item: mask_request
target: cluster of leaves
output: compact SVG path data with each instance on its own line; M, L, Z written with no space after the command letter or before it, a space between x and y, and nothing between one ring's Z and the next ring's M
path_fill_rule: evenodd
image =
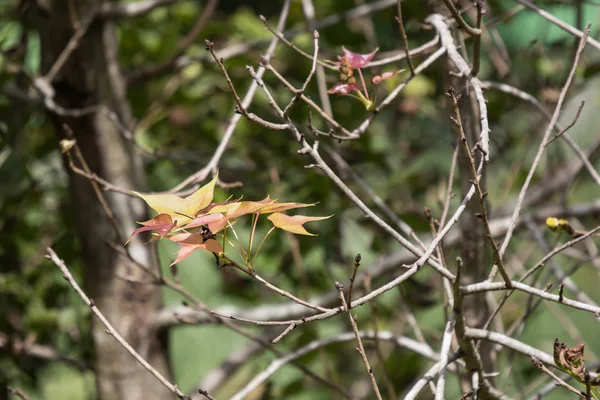
M128 241L137 234L144 231L153 231L152 241L164 238L182 245L178 255L171 265L178 263L191 255L194 251L202 249L214 253L218 259L224 257L227 242L243 259L251 270L252 252L252 246L256 225L261 214L270 214L268 220L272 222L273 226L265 236L254 255L255 257L267 236L276 228L297 234L312 235L303 226L305 222L322 220L330 217L291 216L284 214L283 211L311 206L315 204L295 203L280 203L268 196L264 199L259 201L227 201L219 203L213 203L214 189L217 179L216 175L213 180L187 197L183 198L173 194L158 194L158 195L134 193L143 199L159 215L147 221L139 223L143 226L134 231ZM238 247L229 241L226 234L228 227L232 230L236 238L238 238L233 226L237 218L246 215L253 215L253 228L247 250L238 239ZM217 233L221 234L222 240L221 244L216 238Z
M370 111L374 109L374 100L369 94L361 70L369 64L379 49L377 49L367 54L361 54L353 52L343 47L344 55L339 58L339 62L333 63L338 67L340 74L340 81L327 91L331 94L348 95L356 98L363 103L366 109ZM373 75L370 80L373 85L377 85L384 80L392 77L405 70L397 70L399 71L387 72L377 75ZM357 81L354 75L355 69L361 78L362 90L356 85ZM356 96L350 93L355 92Z

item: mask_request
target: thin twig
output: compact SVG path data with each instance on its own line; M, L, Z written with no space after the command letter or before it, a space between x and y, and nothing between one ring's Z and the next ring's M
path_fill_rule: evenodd
M237 93L233 84L222 61L217 55L214 50L213 44L210 40L205 40L205 48L211 55L223 74L237 104L236 113L239 113L249 120L259 124L269 129L276 130L284 130L288 129L287 124L276 124L265 120L252 113L248 113L246 106L245 106Z
M443 0L445 4L457 22L460 27L466 31L469 35L473 36L477 36L481 34L481 30L477 28L473 28L467 24L465 20L464 20L452 1L453 0Z
M333 112L327 86L325 68L322 66L318 65L316 69L316 77L320 102L324 110L327 115L333 117ZM316 14L314 4L312 0L302 0L302 7L308 26L309 30L314 31L316 30Z
M166 287L178 293L188 300L193 303L193 307L207 315L213 322L222 325L267 349L278 357L282 356L282 353L267 341L251 333L224 317L212 312L204 302L194 296L179 283L168 279L163 278L160 282ZM329 387L349 399L350 397L342 387L332 382L313 372L303 365L293 360L291 364L298 368L307 376L324 385ZM113 247L119 254L125 257L134 265L153 275L157 280L159 276L151 271L142 264L130 257L128 253L121 247Z
M460 137L459 141L470 167L470 171L472 178L472 183L475 187L479 198L481 212L480 217L486 231L486 236L492 248L495 264L498 268L508 288L510 288L511 282L510 278L506 271L497 245L493 237L490 227L485 199L487 194L482 191L480 183L480 178L477 173L475 165L475 161L472 154L465 134L463 128L461 115L460 113L457 95L453 88L449 88L448 93L451 98L455 114L454 123L457 125Z
M581 393L581 390L578 390L561 379L555 373L551 371L545 366L543 362L534 357L531 357L531 362L538 368L545 372L548 376L552 378L557 385L561 386L580 397L583 399L587 398L585 394Z
M90 183L97 198L113 229L116 240L120 243L124 243L118 223L108 202L99 187L99 184L94 180L90 179ZM86 161L79 147L72 130L66 125L63 126L69 138L74 141L72 149L83 168L87 176L92 176L94 175ZM72 169L76 170L69 150L67 153L70 165Z
M395 17L399 25L400 31L404 46L407 61L411 75L415 75L415 69L411 59L409 48L408 41L403 21L401 5L401 0L397 0L397 9L398 15Z
M220 160L224 153L239 121L243 115L235 113L230 120L223 137L215 152L205 167L191 175L173 188L169 192L178 192L190 185L198 184L208 177L209 174L215 174ZM253 101L258 85L253 81L243 99L241 104L243 109L247 109ZM291 0L286 0L282 8L279 18L277 29L282 30L285 24L289 11ZM272 40L263 58L269 60L273 55L279 38L275 37ZM258 70L257 74L262 77L266 69L261 66Z
M126 78L128 85L135 84L145 80L159 75L169 71L177 64L177 62L190 46L195 43L198 36L202 31L213 14L218 4L219 0L208 0L204 5L200 14L195 24L189 32L179 43L175 52L166 60L154 65L137 67L132 73L127 75Z
M581 40L569 74L565 83L562 89L551 120L547 128L534 160L524 183L520 191L514 211L511 218L511 223L504 240L500 248L500 258L504 255L513 234L527 190L537 167L540 162L548 141L560 114L562 106L567 92L571 85L579 60L588 40L590 26L588 25ZM490 274L489 281L495 276L495 267Z
M351 341L356 339L354 332L344 332L334 337L315 340L302 347L297 349L290 353L275 360L271 361L266 369L256 376L231 398L233 400L246 398L249 394L263 383L276 372L284 366L311 352L328 345L338 343ZM437 355L427 346L403 336L396 336L390 332L381 331L377 333L377 339L392 342L400 347L408 349L430 359L436 360ZM361 338L372 340L375 338L375 333L370 331L360 333Z
M583 32L566 23L560 19L556 17L527 0L514 0L517 2L527 7L535 12L542 17L569 33L581 39L590 34L588 33L586 36L585 30ZM600 42L592 38L588 37L587 42L593 47L600 50Z
M313 60L312 64L311 69L304 83L300 89L294 91L294 95L291 100L289 104L284 108L284 114L288 115L289 112L299 100L305 91L307 87L315 73L317 65L317 60L319 48L319 33L315 30L313 33L313 39L314 47Z
M312 56L296 46L287 39L281 31L277 31L270 27L266 18L261 15L260 18L263 23L268 31L272 33L275 37L279 38L282 42L295 51L299 54L323 67L332 70L338 70L338 67L334 63L321 61L314 55Z
M541 289L538 289L517 281L512 281L513 289L510 290L516 290L535 295L543 299L577 309L600 315L600 307L577 301L566 298L560 289L564 284L559 285L559 295L551 294ZM483 292L509 290L505 286L504 282L488 282L486 281L461 287L461 293L464 295L469 295Z
M554 135L546 144L546 148L548 146L554 141L560 137L573 127L577 122L581 114L581 112L585 104L585 101L582 101L580 105L572 122L566 127L559 132Z
M546 262L559 253L579 242L584 240L600 231L600 225L594 229L581 236L578 237L566 243L547 254L537 263L530 269L519 279L519 283L523 282L540 268L544 266ZM512 294L515 292L512 289L510 292L506 293L496 308L491 314L482 328L487 329L492 321L499 312L501 308Z
M62 52L56 59L53 64L43 78L46 82L50 85L56 76L62 68L74 50L78 47L81 40L98 14L96 9L92 9L87 15L84 21L81 25L80 29L77 29Z
M537 108L548 121L552 120L552 116L548 110L532 95L519 89L504 83L486 81L482 82L486 87L502 91L502 92L510 94L530 103ZM588 157L585 153L571 137L566 131L562 137L577 155L581 162L582 163L580 167L576 169L578 171L583 166L584 166L598 185L600 185L600 176L588 159ZM558 121L554 128L557 133L564 129Z
M373 328L375 334L374 345L377 358L382 367L384 380L386 385L386 389L388 396L391 400L396 400L397 398L395 389L391 378L385 363L385 359L380 345L379 332L379 327L376 301L373 301L368 304L370 305L371 317ZM367 293L372 291L371 280L371 275L366 274L363 282Z
M156 370L131 347L119 334L96 306L94 301L87 296L74 279L66 265L51 248L47 248L47 258L51 260L59 269L67 281L81 298L90 308L95 315L103 324L107 329L107 333L114 337L125 349L128 352L149 372L155 377L168 389L175 394L181 399L186 399L187 397L177 386L171 383ZM205 394L205 398L214 399L209 394Z
M359 331L355 320L344 297L343 289L344 287L342 283L336 282L336 288L338 291L338 296L341 302L343 307L348 314L351 325L358 345L357 349L365 366L371 382L373 389L378 400L382 400L381 394L378 387L376 380L374 376L372 367L370 365L364 349Z
M482 37L481 27L483 12L483 0L475 0L475 6L477 11L476 22L476 29L479 29L480 34L473 36L473 67L471 71L471 76L477 76L479 72L480 68L481 50L481 35Z
M360 265L361 258L361 254L360 253L355 256L352 274L350 278L350 281L348 293L348 298L347 303L350 304L352 303L352 298L353 288L356 276L357 271Z

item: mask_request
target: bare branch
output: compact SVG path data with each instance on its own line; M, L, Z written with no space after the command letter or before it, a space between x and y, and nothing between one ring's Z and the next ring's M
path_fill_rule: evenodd
M518 196L518 200L513 212L510 225L505 238L500 249L500 256L503 256L511 239L526 193L537 166L541 160L543 153L547 146L547 143L557 121L567 92L570 87L581 55L586 45L589 34L589 24L581 40L575 56L574 61L567 79L562 89L551 120L547 128L537 152L536 156ZM490 274L490 280L495 276L495 267Z
M124 340L100 311L95 304L85 293L79 286L72 276L66 265L51 248L47 248L47 258L51 260L59 269L62 273L64 277L82 299L90 308L95 315L104 325L107 329L107 333L116 339L124 348L128 352L149 372L154 376L168 389L181 399L186 399L187 397L177 386L171 383L164 377L145 360ZM211 395L205 394L205 398L214 399Z
M544 10L539 8L528 0L514 0L517 2L527 7L532 10L536 13L550 22L556 25L567 32L581 39L583 39L586 34L580 30L575 28L556 17ZM593 47L600 50L600 42L592 38L588 37L587 42Z

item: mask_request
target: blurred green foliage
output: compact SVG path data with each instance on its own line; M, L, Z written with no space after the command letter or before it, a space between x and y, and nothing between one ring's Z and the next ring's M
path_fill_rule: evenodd
M43 257L45 247L52 244L80 281L80 247L75 236L65 174L50 116L40 108L27 107L0 91L0 333L50 346L62 355L92 366L93 354L89 332L90 314L60 275ZM334 279L347 282L356 253L362 254L364 268L400 247L373 224L319 171L303 168L312 161L296 153L297 144L287 132L269 131L242 119L220 165L220 176L225 182L242 181L243 187L216 193L219 200L243 195L245 199L262 199L268 194L283 201L320 202L310 213L336 216L311 227L320 236L297 238L302 260L293 259L291 239L283 233L269 237L255 264L261 275L305 297L332 292ZM179 70L130 86L128 94L137 121L136 140L143 152L149 190L168 190L209 161L235 108L232 96L217 66L207 61L203 38L214 41L217 54L232 45L271 39L258 16L263 13L275 27L280 2L223 2L198 39L184 54L194 61ZM326 139L397 213L423 237L429 237L429 227L422 215L424 206L440 217L453 147L444 94L443 62L438 61L424 74L416 78L359 140L340 143ZM483 47L482 78L496 81L503 80L552 104L552 93L563 83L571 63L574 39L533 13L515 8L513 1L490 1L489 17L510 58L510 73L502 77L490 60L490 52L500 52L497 47ZM500 93L488 90L492 156L488 175L493 211L512 199L524 180L546 123L529 105ZM143 66L162 62L173 55L176 43L190 31L203 7L203 1L186 1L156 10L144 17L119 23L120 57L126 75ZM56 361L43 361L5 351L0 354L0 383L21 388L34 399L94 399L93 371ZM203 376L248 341L221 326L174 327L169 334L170 359L176 383L185 391L193 390ZM212 255L195 254L178 267L183 285L211 307L229 304L243 307L286 302L231 270L216 270ZM437 276L425 268L403 291L392 291L378 298L379 329L413 336L397 307L401 301L411 306L427 338L437 343L445 322ZM598 361L597 323L586 313L544 304L536 310L520 336L527 343L550 352L555 337L585 342L588 360ZM357 20L320 29L322 57L333 60L343 47L367 53L376 44L367 42L371 28L382 53L402 48L393 6ZM20 25L16 0L0 4L0 87L27 87L27 79L10 69L11 63L22 62L29 77L40 72L40 43L34 28ZM313 370L339 383L359 381L365 374L351 343L330 346L301 359ZM598 78L580 83L598 68L598 53L590 51L574 85L589 102L571 135L584 147L597 135ZM330 399L331 394L288 365L274 375L263 398ZM500 359L499 387L510 386L509 394L518 398L540 377L527 358L505 352ZM406 350L385 346L387 370L399 393L430 364ZM284 353L318 338L349 330L346 318L335 318L316 324L305 325L289 334L277 347ZM310 69L310 62L280 43L272 63L295 87L300 87ZM224 62L239 93L244 94L251 81L244 65L257 65L266 46L261 45ZM412 48L434 37L421 23L427 14L421 2L407 0L402 7ZM331 97L335 119L352 130L368 116L361 104L348 97ZM548 202L573 204L598 198L599 189L583 173L563 199L558 194ZM243 367L216 396L226 399L274 357L265 354ZM516 238L508 251L520 255L526 268L546 253L525 232ZM549 150L537 180L569 161L573 154L557 141ZM580 288L600 302L596 289L597 275L587 263L572 277ZM317 20L353 8L358 1L318 0ZM528 297L516 293L502 312L507 325L520 316ZM567 4L551 5L535 2L569 23L575 23L574 6ZM259 92L250 110L269 120L276 120L263 93ZM282 105L292 97L275 78L267 72L265 81ZM287 28L306 28L300 2L293 1ZM161 243L158 250L165 275L174 256L175 247ZM356 309L361 329L372 329L369 307ZM308 110L302 103L290 115L306 129ZM293 37L294 44L311 52L311 36L307 32ZM597 21L598 7L591 3L584 6L583 21ZM181 305L181 298L165 288L165 306ZM568 125L579 103L575 100L566 107L563 123ZM404 77L400 76L381 86L380 98ZM14 60L7 49L23 44L25 52ZM451 377L449 399L461 396L455 379ZM249 223L235 226L241 237L249 236ZM566 257L558 256L555 263L566 270L571 265ZM318 100L317 85L312 83L306 94ZM338 81L335 71L327 71L328 86ZM326 129L326 125L313 113L317 128ZM448 249L447 260L454 259L458 249ZM549 243L557 242L556 234L546 234ZM381 276L373 283L380 286L389 276ZM457 195L450 206L455 209L461 199ZM259 227L259 238L266 232L267 224ZM513 368L509 377L503 374L504 368ZM363 195L359 188L350 182L350 188ZM382 374L380 363L376 363L376 375ZM591 227L597 220L582 220ZM392 68L407 68L404 62Z

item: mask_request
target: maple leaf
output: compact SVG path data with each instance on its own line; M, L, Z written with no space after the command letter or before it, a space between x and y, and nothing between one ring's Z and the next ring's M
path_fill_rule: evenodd
M162 213L151 219L147 221L141 222L137 222L144 226L135 230L131 235L125 244L126 244L136 235L141 232L151 230L156 230L160 237L162 238L176 226L176 222L174 222L170 215L165 213Z
M184 198L171 194L145 194L132 192L140 197L153 209L160 214L168 214L176 224L178 226L190 222L199 211L207 207L212 201L214 193L214 187L217 180L217 176L215 176L212 181L205 185L189 196Z
M307 222L314 221L323 220L331 217L332 216L322 217L314 217L298 215L294 216L289 216L285 214L279 213L275 213L267 217L273 224L276 228L279 228L292 233L312 236L316 235L308 232L302 225Z
M220 212L210 212L212 213L199 216L195 218L187 224L182 227L185 229L189 229L199 227L205 225L209 228L212 233L216 233L222 229L227 223L227 217Z
M182 246L179 251L176 259L171 264L171 266L176 264L188 257L195 251L201 249L216 253L222 253L223 251L221 244L216 240L211 238L206 240L199 234L194 232L195 233L183 233L170 236L168 239L181 244Z

